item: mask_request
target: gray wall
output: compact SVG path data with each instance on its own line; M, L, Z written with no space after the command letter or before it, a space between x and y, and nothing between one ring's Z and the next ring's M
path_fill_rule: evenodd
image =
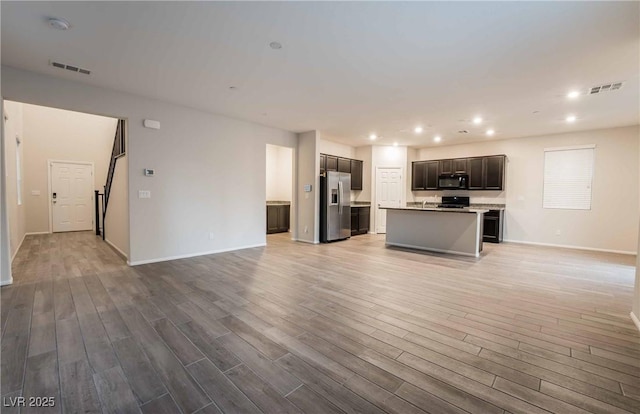
M266 143L296 148L296 135L290 132L233 119L155 100L10 68L2 67L2 98L23 102L127 119L129 131L128 168L130 227L130 261L134 264L266 244L264 207L265 195ZM161 130L145 129L142 124L144 119L153 119L161 122ZM151 199L138 199L138 190L151 190ZM143 168L155 168L156 176L152 178L142 175Z

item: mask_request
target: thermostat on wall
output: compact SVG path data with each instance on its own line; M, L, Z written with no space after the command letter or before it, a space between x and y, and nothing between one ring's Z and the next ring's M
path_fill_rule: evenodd
M312 186L311 184L307 184L305 185L304 186L304 192L311 192L312 190Z
M144 175L147 176L154 176L155 172L155 170L153 169L144 169Z

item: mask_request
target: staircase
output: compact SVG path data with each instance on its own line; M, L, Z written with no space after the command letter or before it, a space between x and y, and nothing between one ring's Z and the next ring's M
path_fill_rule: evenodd
M95 203L96 225L96 235L101 235L104 241L105 235L105 221L107 208L117 161L118 159L126 154L125 147L125 120L119 119L117 125L106 181L104 188L104 193L99 193L99 191L95 189ZM102 207L101 211L102 221L100 221L100 207ZM101 222L103 226L99 226Z

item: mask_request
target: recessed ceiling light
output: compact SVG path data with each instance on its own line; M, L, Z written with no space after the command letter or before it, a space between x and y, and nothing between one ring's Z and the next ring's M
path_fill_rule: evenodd
M435 136L434 138L434 142L439 142L441 141L441 137L439 136Z
M398 145L398 142L394 142L393 145L395 147L399 146Z
M377 135L375 134L371 134L369 137L370 140L375 140L377 139Z
M423 128L421 126L417 126L416 128L415 126L414 132L417 133L418 133L418 134L423 132Z
M573 115L570 115L566 117L566 121L569 123L572 123L576 121L577 117Z
M473 123L477 125L477 124L481 124L483 120L481 117L478 116L473 119Z
M277 50L282 48L282 44L278 42L274 41L269 44L270 48Z
M55 29L60 30L66 30L70 28L70 24L67 20L60 18L49 18L48 21L49 26Z
M490 136L494 135L495 133L496 132L492 129L490 129L486 131L486 134Z
M577 98L580 94L580 93L581 92L573 90L575 91L570 91L567 95L568 98L573 99Z

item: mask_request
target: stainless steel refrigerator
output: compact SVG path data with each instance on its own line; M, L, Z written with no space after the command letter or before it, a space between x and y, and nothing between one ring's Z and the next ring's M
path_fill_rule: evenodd
M351 209L350 205L351 187L351 174L332 171L328 171L325 176L321 176L320 184L320 238L321 242L329 242L349 238L351 234Z

